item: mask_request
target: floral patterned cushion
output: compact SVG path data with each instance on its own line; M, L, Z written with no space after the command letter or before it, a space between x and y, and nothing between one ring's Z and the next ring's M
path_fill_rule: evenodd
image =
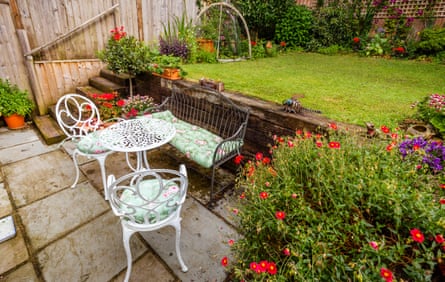
M145 180L140 183L139 190L140 195L135 191L128 189L124 190L120 198L123 203L121 206L122 211L127 214L127 219L132 218L134 222L142 224L145 223L145 218L147 218L147 222L152 223L158 222L168 217L172 212L176 210L178 206L176 203L180 197L179 188L175 182L163 181L164 188L160 191L159 181L155 179L151 180Z
M210 168L213 164L213 157L219 143L223 141L221 137L199 127L183 121L177 118L169 111L162 111L164 112L153 113L151 117L165 120L173 123L176 129L176 134L170 143L189 158L206 168ZM241 146L241 142L234 141L225 145L225 150L221 150L217 155L217 159L224 154L226 150L232 151L237 149Z
M86 154L100 154L109 151L108 149L103 146L102 145L99 139L99 131L95 131L95 132L90 133L80 139L77 143L77 149L82 152Z

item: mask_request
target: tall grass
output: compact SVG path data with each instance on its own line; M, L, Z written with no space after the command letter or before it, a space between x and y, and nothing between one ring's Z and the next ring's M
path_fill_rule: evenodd
M445 66L432 63L393 59L361 57L352 54L331 56L312 53L291 52L274 57L233 63L219 64L192 64L185 67L188 73L187 79L197 80L203 77L222 80L227 90L240 92L244 94L279 103L295 94L304 94L304 98L300 99L303 105L308 108L321 110L323 115L336 121L362 125L366 122L372 122L376 125L386 125L393 128L397 126L400 121L415 114L412 104L433 93L445 93Z

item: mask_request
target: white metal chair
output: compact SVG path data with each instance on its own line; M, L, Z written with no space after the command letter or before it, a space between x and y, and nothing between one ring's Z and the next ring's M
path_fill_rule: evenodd
M106 180L105 161L108 155L113 152L101 146L98 131L104 127L104 122L101 120L99 111L96 105L91 100L84 96L75 93L62 96L58 101L56 105L56 117L59 125L67 137L61 142L59 146L63 145L66 141L71 140L77 145L72 154L72 156L76 170L76 175L75 180L71 187L75 187L79 178L79 171L77 155L82 155L87 157L96 159L100 165L101 175L106 200L108 196L106 189Z
M124 282L128 281L131 273L132 263L132 258L130 246L130 238L135 232L152 231L168 226L174 227L176 231L175 247L179 263L183 272L189 271L187 267L184 263L180 251L181 219L180 214L182 205L186 198L188 184L188 180L185 165L181 164L178 171L167 169L148 169L131 173L123 176L116 180L113 175L108 176L108 182L109 202L115 215L120 216L123 233L123 242L127 257L127 270Z

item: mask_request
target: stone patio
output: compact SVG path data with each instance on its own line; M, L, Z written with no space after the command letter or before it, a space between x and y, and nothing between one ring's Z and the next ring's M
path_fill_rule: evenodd
M61 149L56 145L46 146L32 125L25 129L13 131L0 127L0 218L9 215L13 215L17 233L15 237L0 244L0 281L122 281L126 270L126 258L122 242L122 233L119 220L112 212L108 203L104 199L99 167L96 161L86 159L82 160L80 181L75 188L70 188L75 174L74 166L68 152L72 149L69 143ZM201 175L189 169L189 194L182 211L182 226L181 249L184 260L190 270L186 273L181 273L174 249L174 228L166 228L159 231L136 234L132 238L133 267L131 281L226 281L227 274L220 264L221 257L231 254L227 241L236 238L237 234L230 222L230 201L223 199L211 211L202 205L210 182ZM129 172L125 162L125 154L116 153L107 158L107 173L119 176ZM162 148L149 153L151 167L161 167L178 168L179 162L165 155Z

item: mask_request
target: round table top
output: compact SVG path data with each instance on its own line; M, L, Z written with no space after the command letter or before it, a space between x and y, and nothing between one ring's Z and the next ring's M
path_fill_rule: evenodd
M166 121L154 118L139 118L135 119L132 119L121 121L102 130L100 134L100 139L103 146L113 151L126 152L132 152L143 151L155 148L167 143L173 138L176 133L174 125Z

